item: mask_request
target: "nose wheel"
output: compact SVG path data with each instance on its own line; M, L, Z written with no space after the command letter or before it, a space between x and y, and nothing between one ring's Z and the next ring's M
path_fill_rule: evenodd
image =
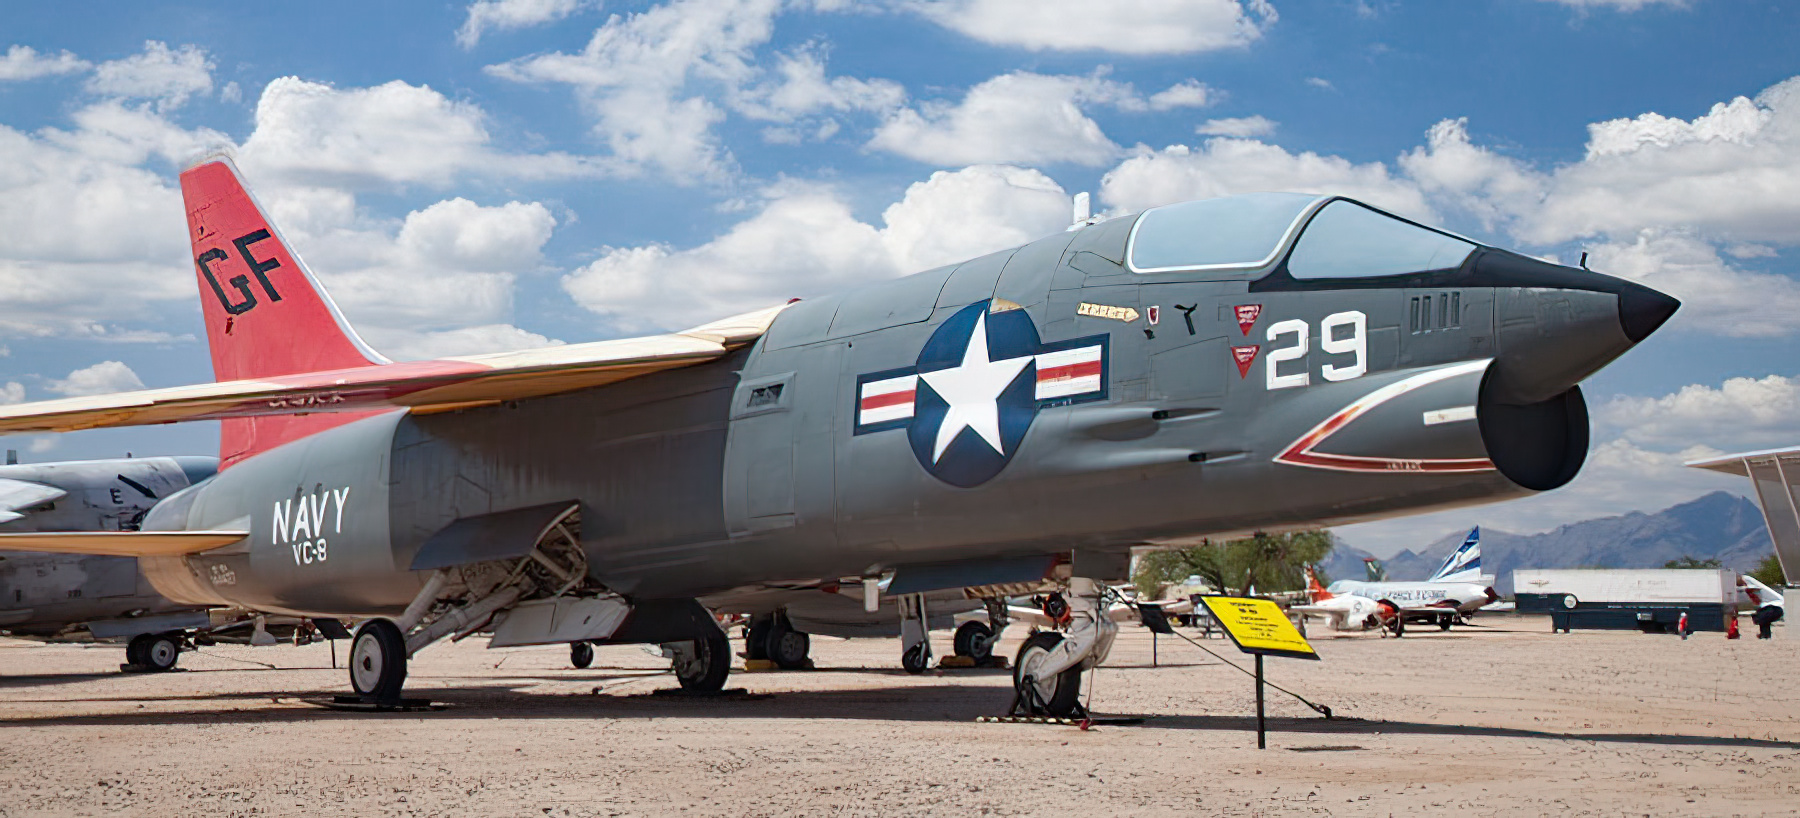
M1065 718L1075 716L1081 709L1079 702L1082 669L1078 663L1060 671L1049 669L1065 637L1060 633L1044 631L1030 635L1021 646L1014 664L1015 712L1023 711L1026 715Z
M591 644L584 642L571 643L571 654L570 661L572 666L578 669L586 669L592 664L594 657L594 651Z

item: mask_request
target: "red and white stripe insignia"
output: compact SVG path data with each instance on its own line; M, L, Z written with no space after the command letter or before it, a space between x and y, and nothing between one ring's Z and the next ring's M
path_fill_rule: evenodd
M906 375L894 378L864 383L859 398L858 424L864 426L880 423L911 418L914 414L917 375Z
M1036 358L1036 399L1041 400L1061 399L1101 391L1103 384L1103 346L1094 345L1038 354Z

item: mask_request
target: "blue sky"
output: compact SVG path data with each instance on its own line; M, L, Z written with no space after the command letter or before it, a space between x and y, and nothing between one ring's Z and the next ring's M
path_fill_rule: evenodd
M608 338L699 323L724 314L965 258L1060 229L1070 192L1093 191L1102 209L1121 213L1176 200L1271 188L1346 193L1516 250L1590 264L1677 293L1688 305L1670 327L1588 384L1596 444L1587 473L1568 489L1526 501L1343 530L1351 542L1384 554L1472 523L1528 532L1600 514L1659 508L1736 482L1678 466L1686 456L1800 442L1800 283L1794 276L1800 243L1800 23L1777 3L1716 0L1475 0L1453 3L1262 0L677 0L672 3L490 0L474 3L307 3L248 9L204 4L88 3L77 16L50 4L0 6L0 398L15 402L209 379L174 174L205 150L230 149L288 234L374 345L396 357L422 357ZM198 425L9 439L29 459L213 451L215 430Z

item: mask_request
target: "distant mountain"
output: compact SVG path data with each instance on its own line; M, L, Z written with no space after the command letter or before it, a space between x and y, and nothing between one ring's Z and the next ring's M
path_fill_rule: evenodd
M1496 589L1504 595L1511 592L1511 572L1517 568L1654 568L1684 556L1720 559L1724 566L1747 573L1774 549L1759 508L1749 499L1720 490L1650 515L1639 512L1572 523L1542 534L1520 535L1486 527L1482 531L1483 571L1497 575ZM1390 580L1424 580L1466 536L1467 530L1451 532L1418 552L1406 550L1385 561ZM1363 579L1362 559L1369 553L1339 543L1323 567L1333 579Z

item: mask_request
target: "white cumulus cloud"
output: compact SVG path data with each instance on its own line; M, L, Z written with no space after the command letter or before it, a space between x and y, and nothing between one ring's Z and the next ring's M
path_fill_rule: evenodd
M152 100L160 109L171 109L180 105L193 95L210 93L213 86L211 72L215 66L203 50L191 44L173 50L161 41L146 41L142 53L126 58L100 63L86 84L91 93L111 98Z
M485 32L521 29L558 21L567 17L588 3L583 0L480 0L469 5L465 21L456 34L457 43L465 48L473 48Z
M1221 118L1208 120L1196 128L1196 132L1202 135L1244 138L1254 138L1272 135L1277 128L1277 123L1259 114L1247 117Z
M91 67L90 63L65 50L54 55L46 53L41 54L31 47L22 45L11 45L0 59L0 81L23 81L47 76L62 75L82 72Z
M1191 79L1145 99L1129 84L1106 79L1102 71L1090 76L1046 75L1020 71L997 76L972 87L960 102L929 101L914 108L898 109L877 131L868 146L928 163L949 166L983 163L1071 163L1096 167L1114 159L1121 151L1085 112L1084 107L1104 105L1127 111L1165 110L1208 103L1210 88Z
M542 54L488 67L489 74L519 82L554 83L572 86L596 123L593 130L624 169L661 171L683 181L724 179L735 164L712 130L727 114L700 88L690 88L690 82L707 88L743 86L756 78L753 49L769 41L780 0L676 0L641 12L608 18L581 52Z
M453 100L426 86L414 86L398 80L371 87L341 89L288 76L271 81L263 90L255 112L255 129L237 152L245 171L266 179L359 187L397 183L445 187L467 176L550 178L594 176L605 171L590 159L558 153L514 154L495 149L486 125L487 115L475 104Z
M861 222L838 191L816 184L790 183L768 190L761 210L713 240L685 250L657 244L609 249L601 258L563 278L564 289L581 305L612 320L621 329L633 331L674 328L777 303L792 297L809 297L965 259L1039 238L1061 229L1067 218L1068 198L1056 184L1037 171L1012 167L978 166L938 173L909 187L903 199L885 209L880 225Z
M123 362L109 360L70 372L66 378L52 381L46 386L49 391L68 397L99 395L144 389L144 385L137 375Z
M1274 8L1264 0L1118 0L1099 5L1079 0L903 0L898 4L942 26L983 42L1032 50L1097 51L1136 55L1187 54L1248 46L1279 18Z
M1436 215L1417 185L1394 174L1381 162L1357 164L1342 158L1310 152L1295 153L1257 140L1219 137L1207 140L1199 147L1178 145L1155 151L1142 149L1105 174L1101 186L1101 199L1117 210L1129 213L1179 201L1264 191L1320 192L1347 195L1409 217L1434 220Z

